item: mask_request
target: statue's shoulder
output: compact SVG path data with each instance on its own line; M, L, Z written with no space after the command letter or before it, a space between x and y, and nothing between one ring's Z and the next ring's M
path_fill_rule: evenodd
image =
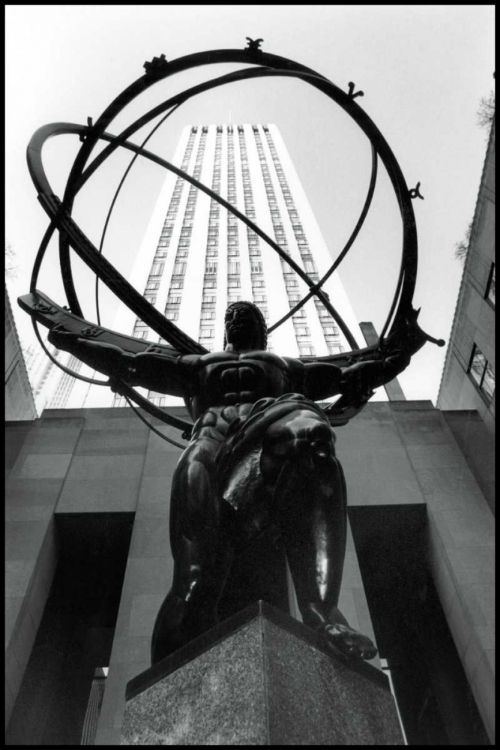
M287 367L291 372L296 373L303 373L304 369L304 363L300 360L296 358L290 357L282 357L282 359L285 363Z
M238 355L233 352L222 350L223 351L209 352L200 356L198 355L197 361L197 365L202 368L211 365L221 363L230 362L238 359Z
M287 359L267 350L254 350L245 352L240 355L240 360L251 360L261 362L275 366L281 369L288 369Z

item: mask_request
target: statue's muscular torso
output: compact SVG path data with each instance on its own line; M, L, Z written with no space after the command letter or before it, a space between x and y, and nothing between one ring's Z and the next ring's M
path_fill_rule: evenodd
M227 351L209 353L190 361L192 390L186 401L195 420L204 415L202 423L215 428L224 434L228 426L227 414L243 417L248 413L255 402L264 397L277 397L290 392L303 393L304 384L304 366L299 360L285 359L266 351L256 351L241 352Z

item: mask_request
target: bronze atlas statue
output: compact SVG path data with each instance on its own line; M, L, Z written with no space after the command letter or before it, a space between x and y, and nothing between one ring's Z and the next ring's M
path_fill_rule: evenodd
M49 341L105 375L108 380L82 379L111 388L159 419L182 430L184 450L177 465L171 490L170 533L175 566L172 586L159 611L153 633L151 654L153 665L217 623L217 607L234 557L244 542L273 523L279 528L304 623L322 634L332 650L354 658L371 659L377 652L370 639L351 628L338 608L346 542L347 502L344 474L335 453L335 435L331 426L344 425L364 407L376 388L388 382L409 365L412 356L428 340L443 345L420 330L412 303L417 267L416 231L411 199L420 197L419 186L409 191L398 164L382 135L354 99L362 95L351 82L347 93L313 71L287 59L264 53L251 39L245 50L220 50L190 55L168 63L163 56L145 64L146 73L114 100L97 121L84 126L62 123L45 126L35 133L28 148L28 164L42 204L51 220L35 262L30 293L18 300L22 308L31 315L39 341L53 361L38 332L37 322L49 327ZM310 287L310 293L269 330L275 329L315 294L338 323L353 351L322 357L285 357L266 351L268 329L261 311L252 302L235 302L228 307L225 318L225 342L221 351L209 352L176 327L138 293L101 254L77 226L71 215L75 196L98 167L120 145L144 157L176 173L223 205L268 243ZM344 250L319 282L312 280L296 262L244 214L197 180L143 148L132 143L127 139L154 117L167 111L162 121L183 102L206 89L247 78L276 75L297 77L324 92L350 115L369 138L372 149L372 174L363 212ZM376 180L378 156L382 159L394 188L403 221L403 247L401 269L391 309L378 343L361 349L321 287L352 246L370 206ZM96 280L97 324L85 319L74 288L69 251L70 246L120 299L162 339L170 343L153 344L111 331L100 325ZM244 62L253 66L198 85L154 108L115 137L105 131L111 121L139 94L153 84L179 71L216 62ZM46 138L63 133L78 134L83 142L70 173L63 201L53 194L42 165L41 150ZM35 288L42 259L55 228L60 231L60 262L68 307L61 308ZM184 398L192 424L159 409L134 390L134 386ZM89 157L100 138L109 143L86 168ZM337 402L322 407L317 403L340 393Z

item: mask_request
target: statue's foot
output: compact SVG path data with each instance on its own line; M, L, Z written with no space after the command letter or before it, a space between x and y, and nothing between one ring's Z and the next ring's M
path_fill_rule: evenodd
M193 614L192 610L182 598L169 593L163 603L158 614L154 628L151 647L151 661L153 665L168 656L217 624L218 618L214 612L202 611L201 608Z
M319 633L323 633L326 637L327 644L334 652L339 653L350 658L369 660L374 658L378 652L370 638L358 632L346 624L338 623L326 623L317 629Z

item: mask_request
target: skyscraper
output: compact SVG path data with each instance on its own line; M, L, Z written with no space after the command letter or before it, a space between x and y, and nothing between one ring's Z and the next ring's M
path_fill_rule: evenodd
M17 330L6 283L5 285L5 421L28 421L37 418L37 412L20 339Z
M254 301L262 311L269 326L277 321L308 293L308 287L289 265L253 231L216 201L180 177L168 173L153 212L131 275L132 282L147 300L190 336L210 351L222 347L224 332L224 314L228 304L240 300ZM274 125L219 125L185 126L172 162L220 195L258 225L314 280L319 280L332 264L331 257L278 128ZM350 348L336 323L320 301L313 298L269 336L268 346L277 353L290 356L329 355ZM63 407L125 405L125 400L107 391L77 383L70 389L60 386L49 404L52 408ZM323 287L361 347L364 339L338 275L334 274ZM121 303L114 326L116 330L156 342L159 337ZM159 406L177 404L181 400L138 389Z

